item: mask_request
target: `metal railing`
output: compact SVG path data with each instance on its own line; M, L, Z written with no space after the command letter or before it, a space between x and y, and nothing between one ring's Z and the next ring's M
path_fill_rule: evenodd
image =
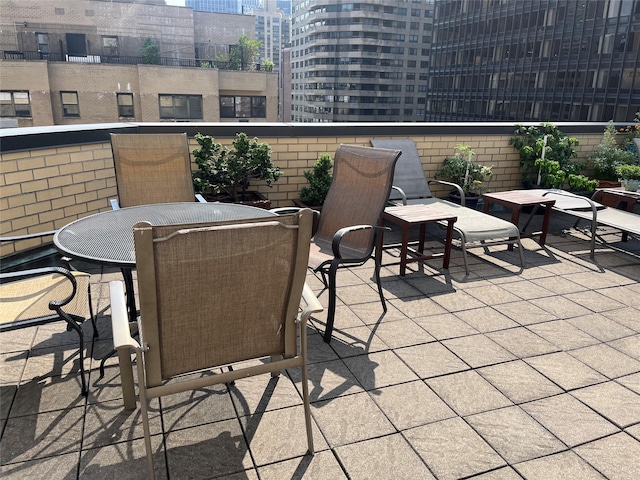
M232 68L231 62L225 61L218 61L211 59L180 58L166 57L158 57L155 62L146 60L142 57L113 55L63 55L59 53L45 53L38 51L21 51L3 50L0 58L8 60L46 61L59 62L126 65L139 65L144 64L177 67L188 67L211 68L225 70L261 71L261 63L256 63L249 65L245 65L244 68Z

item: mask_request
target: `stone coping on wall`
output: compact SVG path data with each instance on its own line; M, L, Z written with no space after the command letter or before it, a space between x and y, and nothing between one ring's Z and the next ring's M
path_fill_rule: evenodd
M240 130L250 136L294 138L304 137L395 136L467 135L511 135L518 122L426 123L290 123L252 123L242 122L226 123L170 122L159 122L155 123L120 123L44 126L38 127L0 129L0 153L4 153L108 141L110 133L185 133L191 138L197 133L211 135L217 138L234 137ZM556 126L566 133L574 134L603 133L606 123L571 123L553 122ZM522 125L541 125L535 122L523 122Z

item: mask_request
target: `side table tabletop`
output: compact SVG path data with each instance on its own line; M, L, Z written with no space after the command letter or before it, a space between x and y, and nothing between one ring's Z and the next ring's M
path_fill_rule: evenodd
M404 276L406 272L406 265L410 263L443 257L443 268L449 268L453 230L453 226L458 217L442 211L431 205L412 205L388 207L383 211L382 222L387 221L402 227L402 240L400 245L400 275ZM424 246L426 226L428 222L446 222L447 228L444 253L438 253L424 256ZM417 250L409 249L409 236L411 228L416 225L420 226ZM382 246L382 239L381 235L376 254L381 256L383 248L396 248L398 244Z
M514 190L501 192L483 194L484 207L483 208L484 213L488 213L492 204L500 205L511 209L511 221L514 225L519 226L520 213L524 207L533 207L530 217L521 231L521 237L532 237L537 236L539 244L542 248L545 244L549 226L551 212L552 208L555 203L554 199L532 194L524 190ZM526 229L539 207L544 207L544 215L541 230L535 232L527 233ZM513 250L513 245L509 245L509 250Z
M635 192L627 191L621 188L597 188L593 199L602 204L611 207L624 210L629 212L633 212L636 203L640 203L640 192Z

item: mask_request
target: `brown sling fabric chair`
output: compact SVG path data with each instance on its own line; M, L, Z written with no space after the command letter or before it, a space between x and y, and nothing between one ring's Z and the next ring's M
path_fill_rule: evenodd
M86 396L88 392L84 364L84 338L81 324L90 317L93 328L93 336L97 337L97 330L90 300L90 275L84 272L72 271L68 268L60 267L44 267L0 274L0 332L9 331L61 321L67 322L67 330L74 330L79 335L79 360L82 394ZM33 234L0 238L1 243L53 235L55 230Z
M329 303L324 341L330 343L332 335L336 304L336 273L339 268L362 265L372 256L378 234L383 228L378 225L391 190L395 164L401 152L397 150L384 149L351 145L340 145L335 154L332 184L322 208L317 230L312 242L308 265L316 272L320 272L325 285L329 290ZM386 303L383 295L380 278L380 265L376 258L375 267L375 276L379 294L383 309L386 313Z
M160 203L193 202L196 198L201 202L206 201L199 195L195 196L191 170L191 161L186 133L180 134L111 134L111 141L119 200L111 199L112 208L116 208Z
M116 349L135 350L137 357L138 380L149 475L153 476L152 453L148 416L148 401L153 398L266 373L276 373L286 368L301 367L302 373L303 399L309 452L313 453L313 446L306 369L306 323L311 313L321 311L322 307L305 282L313 213L306 208L297 214L206 225L177 225L152 227L147 223L139 223L134 229L141 314L138 322L141 344L130 336L122 282L110 282L113 335ZM271 361L233 365L233 370L197 377L179 378L186 373L215 369L220 372L220 367L265 357ZM122 378L132 382L129 355L121 355ZM300 312L301 297L305 300L306 307ZM204 295L202 285L208 286ZM173 377L176 381L164 383Z

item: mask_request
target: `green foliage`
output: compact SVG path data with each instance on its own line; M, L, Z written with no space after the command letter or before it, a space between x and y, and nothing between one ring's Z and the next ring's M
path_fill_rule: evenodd
M578 174L584 165L570 160L578 156L574 147L578 145L578 140L563 133L554 125L550 123L543 123L539 127L518 125L509 142L520 153L520 163L523 174L523 184L528 185L536 184L545 187L552 187L561 188L569 174Z
M231 149L216 142L213 137L198 133L195 137L200 147L192 152L199 169L192 175L196 192L236 202L245 199L245 193L251 179L264 180L269 186L280 177L282 172L272 163L270 146L266 143L259 143L257 138L249 139L245 133L238 133Z
M303 173L309 184L309 187L303 187L300 192L300 200L309 206L319 206L323 205L331 185L332 179L332 157L328 154L321 154L311 170L306 171Z
M493 177L492 167L484 166L474 162L475 152L468 145L462 144L458 144L453 155L444 159L442 168L436 174L436 178L443 178L459 185L463 190L466 195L478 195L486 191L485 181L490 181Z
M144 40L142 45L140 49L144 64L160 64L160 51L159 46L155 43L153 39L147 37Z
M568 183L571 191L587 191L592 192L598 187L599 183L597 180L588 178L587 176L583 175L570 174L568 177Z
M255 40L250 40L244 33L238 40L236 45L231 46L229 57L229 68L236 70L246 70L252 68L259 53L262 42Z
M626 144L632 142L636 138L640 138L640 110L635 115L633 122L634 122L634 125L629 125L625 127L620 128L620 133L624 135L624 143Z
M618 144L616 140L617 132L613 122L609 121L607 126L604 132L602 141L594 150L587 160L594 170L596 178L603 180L613 181L617 180L618 176L616 172L617 167L621 165L634 163L635 159L635 153L619 148Z
M265 60L263 64L264 70L267 72L272 72L274 68L274 62L270 60Z
M640 180L640 165L625 164L618 167L616 170L618 177L625 180Z

